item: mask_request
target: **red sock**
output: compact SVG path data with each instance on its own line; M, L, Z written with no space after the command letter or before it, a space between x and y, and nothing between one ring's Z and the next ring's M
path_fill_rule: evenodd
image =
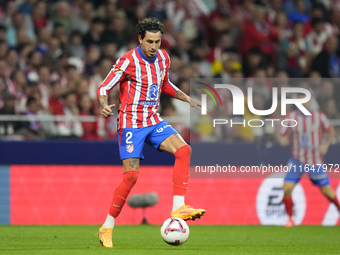
M289 217L290 219L293 215L293 203L291 195L290 197L286 198L287 197L283 197L283 202L285 205L286 210L288 215L289 215Z
M109 212L109 214L115 218L119 215L126 201L126 199L130 191L136 182L138 178L139 172L135 170L132 170L124 172L123 176L123 180L118 184L114 191L112 200Z
M339 211L340 211L340 206L339 201L336 195L335 195L332 201L331 199L331 203L332 202L335 204Z
M175 162L173 172L173 194L176 195L182 195L184 196L186 194L187 186L189 178L190 165L191 147L188 145L187 145L180 147L174 154L175 158Z

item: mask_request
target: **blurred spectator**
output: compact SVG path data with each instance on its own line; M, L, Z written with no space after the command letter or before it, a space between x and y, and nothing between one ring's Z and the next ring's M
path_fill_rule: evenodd
M52 36L58 39L63 47L63 48L66 47L66 46L68 42L68 36L63 25L59 23L55 23L53 29L53 31Z
M228 33L233 29L238 27L241 26L242 22L243 21L241 17L237 16L231 15L231 7L228 0L217 0L216 3L216 9L211 13L209 18L208 37L208 42L210 46L216 45L217 44L219 35L223 33Z
M308 35L306 39L307 47L313 55L317 55L318 54L322 51L324 43L329 35L325 30L324 32L324 23L323 19L315 18L311 20L312 31L308 34Z
M333 77L340 77L340 63L339 58L336 53L338 45L338 41L337 37L333 36L329 36L331 37L328 37L325 43L325 49L316 56L313 62L312 69L314 71L315 71L319 72L321 76L326 78Z
M262 51L257 47L252 47L245 56L243 64L242 63L243 69L244 77L249 77L253 75L254 71L264 65L265 60L264 60Z
M2 100L3 105L0 109L0 115L14 115L15 113L15 96L7 92L3 95ZM8 121L0 121L0 136L13 135L18 128L19 128L20 122Z
M340 117L340 115L337 109L335 100L333 98L329 98L324 104L322 108L321 107L321 111L323 111L329 119L339 119Z
M104 35L104 41L107 42L115 43L116 44L118 49L122 47L133 38L132 32L130 30L127 25L126 17L123 15L119 16L117 16L113 17L109 25L107 30Z
M33 41L36 37L34 31L31 29L27 29L23 26L25 25L24 21L24 17L23 13L19 12L15 12L13 15L12 20L12 24L7 30L6 37L6 41L8 45L12 47L16 46L17 42L19 45L21 40L22 41L25 35L30 39L26 41L30 42L34 42Z
M95 116L93 109L92 101L91 100L87 93L85 93L81 95L79 103L80 109L80 116ZM99 137L97 133L97 123L95 122L82 122L82 126L84 131L82 137L81 136L82 139L91 140L98 139Z
M39 84L39 90L41 94L42 98L41 102L44 108L48 108L48 102L51 89L50 83L51 71L48 66L41 66L38 68Z
M175 32L173 22L171 19L167 19L164 23L164 32L162 36L161 43L162 48L167 49L165 50L170 50L175 47L176 43L175 36Z
M279 36L278 32L270 23L266 22L265 17L265 10L260 7L255 7L251 20L246 19L243 24L243 34L241 43L242 45L242 54L244 55L248 52L250 48L255 47L259 47L263 53L269 57L274 53L275 46L275 42L279 40Z
M65 30L68 35L70 34L72 28L71 19L71 9L69 3L65 1L59 1L55 4L54 9L55 7L55 14L53 17L53 23L56 24L61 24Z
M6 36L7 30L5 26L0 24L0 41L5 41L6 40Z
M51 83L51 93L49 99L49 111L54 115L58 114L58 113L62 112L64 105L62 98L62 97L64 93L61 85L60 82L55 81Z
M29 135L36 136L43 136L43 130L41 122L40 122L34 119L38 116L38 112L39 108L40 108L38 99L32 96L31 96L27 98L26 106L26 110L24 114L26 116L29 118L28 124L26 128Z
M279 68L287 71L290 77L302 77L307 70L308 58L308 53L309 51L308 46L303 36L303 30L304 28L302 22L295 22L293 26L292 37L284 39L281 43L280 48Z
M97 90L102 82L108 74L113 67L112 62L110 59L106 58L102 58L95 63L94 74L90 79L89 84L89 95L91 100L97 100Z
M33 5L33 10L32 17L34 25L34 29L37 34L39 33L39 30L47 26L48 22L47 11L47 6L46 2L42 1L38 0L40 1L36 1Z
M49 29L46 27L41 27L43 28L39 29L38 34L37 49L44 55L48 50L48 45L51 38L51 34Z
M71 92L70 92L64 96L65 100L64 102L65 104L61 112L58 112L57 115L61 115L65 116L65 120L57 122L57 127L58 135L65 138L80 138L83 134L83 128L81 123L77 118L78 115L79 117L79 110L77 104L77 98L75 93Z
M79 58L85 60L86 56L86 49L83 43L82 42L82 35L79 31L75 30L76 31L73 31L70 37L70 42L68 46L68 50L71 54L71 55Z
M288 18L293 22L299 22L304 23L308 22L310 18L306 11L306 5L304 0L295 0L295 11L294 11L290 14L289 14Z
M107 43L103 45L102 56L109 59L113 62L116 62L117 58L118 59L116 55L117 53L117 45L113 43Z
M16 93L16 88L12 81L9 77L9 74L7 70L8 70L6 64L7 66L7 63L5 59L0 59L0 82L1 80L0 87L0 96L2 91L2 93L6 92L6 91L13 95L17 94Z
M81 11L79 16L74 16L72 20L72 30L77 30L81 32L81 34L85 34L89 31L94 12L93 10L93 6L91 2L86 2L86 1L82 4L81 9Z
M99 18L97 17L92 20L91 27L90 31L83 37L83 43L85 46L87 48L93 44L100 45L104 43L103 36L103 35L105 28L103 21Z
M275 27L278 32L278 35L281 42L287 38L291 37L292 32L288 25L288 21L286 16L284 12L278 12L276 15L276 17L273 23Z
M334 84L331 82L333 81L328 79L323 81L319 89L319 94L317 98L318 101L321 109L324 109L325 107L326 102L333 98L334 92Z

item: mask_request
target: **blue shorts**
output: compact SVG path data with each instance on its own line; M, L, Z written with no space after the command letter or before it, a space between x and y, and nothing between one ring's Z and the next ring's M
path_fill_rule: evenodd
M299 182L300 179L303 173L308 173L310 178L310 179L314 185L319 185L317 186L322 187L330 185L330 183L327 172L324 172L324 171L321 165L317 166L319 165L310 166L303 164L295 158L291 157L288 162L288 167L289 171L288 171L284 181L287 181L295 183Z
M123 128L119 130L118 134L118 138L120 154L120 159L122 160L128 158L137 158L144 159L143 152L144 143L146 143L158 150L160 145L165 139L174 134L178 134L178 132L169 124L162 120L161 122L153 126L141 128Z

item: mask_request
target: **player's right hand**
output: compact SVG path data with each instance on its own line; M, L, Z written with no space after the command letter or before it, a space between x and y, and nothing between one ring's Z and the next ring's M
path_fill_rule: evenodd
M103 108L101 114L102 117L104 118L108 118L114 115L112 112L112 110L115 106L115 104L111 104L113 105L109 105Z

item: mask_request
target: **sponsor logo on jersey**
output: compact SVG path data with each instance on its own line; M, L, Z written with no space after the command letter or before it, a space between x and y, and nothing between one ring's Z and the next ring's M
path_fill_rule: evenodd
M139 103L143 105L158 105L159 104L159 100L154 100L156 101L140 101Z
M132 153L134 150L134 148L133 144L127 144L126 147L127 152Z

